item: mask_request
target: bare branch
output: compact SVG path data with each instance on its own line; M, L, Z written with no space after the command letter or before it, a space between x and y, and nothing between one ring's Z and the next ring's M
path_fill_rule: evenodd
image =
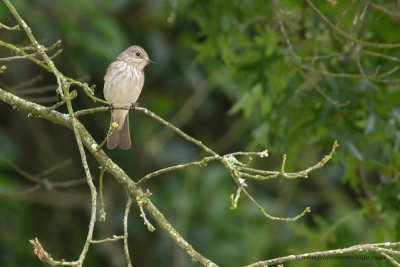
M63 188L86 183L86 178L82 178L82 179L71 180L62 182L51 182L50 188Z
M396 11L391 11L388 9L384 7L374 3L370 3L371 6L376 9L386 14L395 18L400 19L400 13L398 8Z
M0 160L2 161L11 168L13 169L22 176L26 178L28 180L35 183L40 183L40 179L37 177L25 171L7 159L0 155Z
M43 80L43 75L41 74L39 74L31 78L24 81L20 81L19 83L12 86L14 90L18 90L23 88L27 88L25 87L30 86L39 81ZM20 90L19 92L21 92Z
M104 203L103 198L103 181L104 173L105 171L103 167L99 167L101 168L100 172L99 183L99 196L100 206L99 217L99 221L105 221L106 219L106 215Z
M59 265L68 266L76 266L80 264L76 261L68 262L63 260L59 261L54 260L51 256L43 247L39 241L38 238L34 238L34 239L28 241L33 245L34 249L34 252L37 256L40 261L47 263L53 266Z
M0 62L11 61L21 59L26 59L37 56L38 53L37 52L33 52L35 53L24 55L19 56L15 56L0 58Z
M43 177L50 174L54 172L71 164L74 161L70 158L67 159L52 166L45 170L41 171L41 172L36 174L35 176L39 178Z
M146 225L147 229L151 232L155 231L155 229L153 225L149 222L143 209L143 204L147 201L149 196L152 194L148 191L144 196L136 197L136 200L140 210L140 217L142 217L144 222L144 225Z
M118 241L124 239L124 236L119 235L121 236L114 235L112 238L108 238L100 240L91 240L90 243L95 244L97 244L109 242L113 242Z
M155 171L146 175L139 180L136 185L139 187L141 186L149 180L153 178L162 174L170 172L184 169L192 166L196 166L201 167L206 166L208 162L213 161L218 159L217 155L212 157L207 157L199 161L192 162L185 164L181 164L166 168Z
M17 31L15 30L20 30L19 25L16 25L12 27L4 25L5 24L0 23L0 29L3 28L7 30L12 30Z
M49 85L47 86L38 87L34 88L30 88L18 91L18 95L27 95L43 93L51 91L53 91L57 88L56 87L55 85Z
M126 205L125 212L123 221L124 229L124 237L123 235L124 243L124 251L128 267L132 267L132 265L129 253L128 242L128 217L132 201L132 199L129 195Z
M331 250L318 252L307 253L282 257L277 258L269 260L261 261L245 266L248 267L258 267L269 266L275 264L282 263L290 261L305 259L320 259L331 256L333 259L335 254L340 256L344 254L366 252L370 252L385 253L389 255L400 255L400 251L384 248L382 247L391 247L399 245L398 241L394 243L386 242L388 243L369 244L357 245L347 248Z
M17 195L24 194L36 191L40 189L41 188L41 184L36 184L34 185L24 189L20 189L12 191L10 191L0 192L0 195Z

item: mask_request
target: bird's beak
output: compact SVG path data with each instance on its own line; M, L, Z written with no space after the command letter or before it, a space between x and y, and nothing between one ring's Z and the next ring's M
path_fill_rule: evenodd
M147 59L147 64L155 64L155 62L151 61L153 60Z

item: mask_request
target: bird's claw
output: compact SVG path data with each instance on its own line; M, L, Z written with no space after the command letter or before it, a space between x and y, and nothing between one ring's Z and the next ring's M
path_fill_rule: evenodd
M130 107L130 109L132 112L133 113L135 111L137 104L138 106L137 101L136 103L132 103Z

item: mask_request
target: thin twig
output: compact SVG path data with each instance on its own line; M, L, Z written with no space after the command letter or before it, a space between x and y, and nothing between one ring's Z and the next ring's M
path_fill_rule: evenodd
M85 94L92 99L95 103L98 102L104 104L109 104L108 102L102 99L98 98L94 96L94 87L89 87L87 83L76 80L70 78L66 78L68 82L72 85L76 85L82 88Z
M350 34L335 26L318 8L313 4L311 0L305 0L308 4L317 14L320 18L324 21L335 31L350 41L367 47L373 47L379 49L394 49L400 47L400 43L387 44L379 43L373 43L365 41L360 40L351 36Z
M219 155L215 152L205 145L200 141L192 137L185 133L181 130L170 123L166 121L149 110L145 108L141 107L137 107L136 106L135 111L139 111L151 117L165 126L171 129L186 140L196 145L206 152L206 153L219 157Z
M100 167L101 171L100 169L99 184L99 196L100 206L99 217L99 221L100 221L104 222L106 219L106 215L104 203L103 198L103 181L104 173L105 171L103 167Z
M41 184L37 184L28 187L24 189L19 189L11 191L8 191L0 192L0 195L17 195L24 194L36 191L40 189L41 188Z
M53 103L59 100L59 97L57 96L52 96L48 97L26 97L27 100L30 101L37 103L43 103L41 104L49 103Z
M206 166L208 162L213 161L218 159L217 155L212 157L207 157L199 161L192 162L185 164L181 164L173 166L158 170L154 172L148 174L141 178L136 184L139 188L141 186L149 180L157 176L170 172L184 169L193 166L197 166L202 167Z
M326 100L336 107L342 107L347 105L350 104L350 100L348 100L344 102L340 103L340 102L336 100L331 98L330 96L326 94L318 84L318 83L313 81L312 79L308 79L308 81L312 84L316 91L322 95Z
M46 92L53 91L57 88L55 85L49 85L45 86L33 88L30 88L18 91L18 95L26 95L37 94Z
M34 84L39 81L43 80L43 75L41 74L39 74L27 80L19 82L19 83L12 86L13 89L18 90L18 93L21 94L21 91L19 89L25 88Z
M136 197L136 201L139 207L140 211L140 217L142 217L144 222L144 225L146 225L147 229L151 232L155 231L155 227L149 222L143 209L143 204L145 204L148 200L148 194L144 195L146 196L140 197Z
M59 49L55 52L57 53L55 53L48 58L53 59L59 55L63 52L63 49Z
M38 54L38 52L33 52L35 53L24 55L19 56L15 56L0 58L0 62L7 62L20 59L25 59L37 56Z
M388 9L384 7L374 3L370 3L371 6L376 9L386 14L395 18L396 18L400 19L400 14L399 9L393 9L397 11L391 11Z
M357 66L361 74L367 76L365 73L360 61L360 55L358 52L355 57L356 59ZM368 79L366 80L369 85L373 88L378 91L379 89L379 87L377 86Z
M50 174L54 172L71 164L74 161L70 158L67 159L62 161L56 164L36 174L35 176L39 178L43 177Z
M62 260L63 261L58 261L54 260L51 256L43 247L39 241L38 238L34 238L34 239L28 241L33 245L34 249L34 252L37 256L40 261L47 263L53 266L59 265L68 266L78 266L79 264L79 262L77 261L73 261L69 262Z
M306 207L301 213L293 217L286 218L282 217L278 217L272 216L266 212L262 206L246 191L248 190L243 189L242 190L247 197L253 204L256 208L258 208L265 217L272 220L283 221L290 222L295 221L299 219L311 211L310 207Z
M60 182L51 182L50 187L55 188L61 188L70 187L75 185L84 184L86 182L86 178L84 178L80 179L72 180Z
M369 192L367 187L368 183L366 179L364 171L360 165L360 162L358 162L358 166L357 171L360 182L361 188L364 194L365 199L368 207L373 216L374 216L381 226L383 230L387 231L386 232L394 237L396 236L396 232L381 215L376 207L373 196L371 196L370 192Z
M398 267L400 267L400 266L399 262L398 262L386 253L384 252L377 252L382 255L387 259L394 265Z
M95 244L97 244L109 242L113 242L118 241L124 239L124 236L121 235L119 236L114 235L112 238L108 238L100 240L91 240L90 243Z
M259 180L266 180L277 177L281 176L287 179L307 178L309 173L317 169L322 167L331 159L335 152L337 147L340 146L336 140L332 146L330 153L325 156L317 163L310 167L306 169L295 172L285 172L284 169L286 158L284 157L282 162L280 171L268 171L256 169L248 167L238 166L237 167L240 171L248 173L247 177L252 178ZM251 173L255 173L257 175L251 175Z
M61 105L62 107L65 103L65 100L62 100L58 102L53 105L54 106L48 107L52 110L54 110L60 107Z
M124 237L123 235L124 243L124 250L125 256L127 263L128 267L132 267L132 265L129 252L128 243L128 218L131 205L132 201L132 199L129 195L126 205L125 212L123 221L124 229Z
M399 242L397 242L392 244L389 242L385 243L356 245L347 248L315 252L286 256L258 262L245 266L248 267L262 267L290 261L306 259L317 259L321 260L325 257L336 255L342 256L344 254L366 252L373 252L382 253L380 252L386 253L390 255L399 255L400 251L390 250L379 247L382 246L393 246Z
M114 130L115 131L119 127L117 123L115 122L114 122L110 124L110 127L107 133L105 138L97 147L98 150L102 149L102 148L108 141L110 137Z
M0 160L2 161L11 168L15 170L16 172L30 181L35 183L39 183L41 182L39 178L34 175L31 174L25 171L21 168L4 157L0 155Z
M0 24L0 29L3 28L7 30L20 30L19 25L16 25L12 27L5 25L1 23Z
M388 55L380 53L367 50L362 50L361 49L360 54L364 54L373 56L378 57L392 61L396 62L400 62L400 58L398 57Z
M109 111L109 107L99 107L95 108L92 108L81 110L75 112L75 117L79 117L87 115L90 115L98 112L102 112ZM119 109L118 107L114 107L114 109Z

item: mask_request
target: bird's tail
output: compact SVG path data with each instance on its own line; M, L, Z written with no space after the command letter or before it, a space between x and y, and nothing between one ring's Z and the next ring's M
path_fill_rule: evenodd
M129 112L126 110L113 110L111 114L111 124L114 122L118 123L118 128L112 132L111 136L110 137L107 142L107 148L110 149L114 149L118 144L120 148L125 149L130 149L131 147L131 143L129 127Z

